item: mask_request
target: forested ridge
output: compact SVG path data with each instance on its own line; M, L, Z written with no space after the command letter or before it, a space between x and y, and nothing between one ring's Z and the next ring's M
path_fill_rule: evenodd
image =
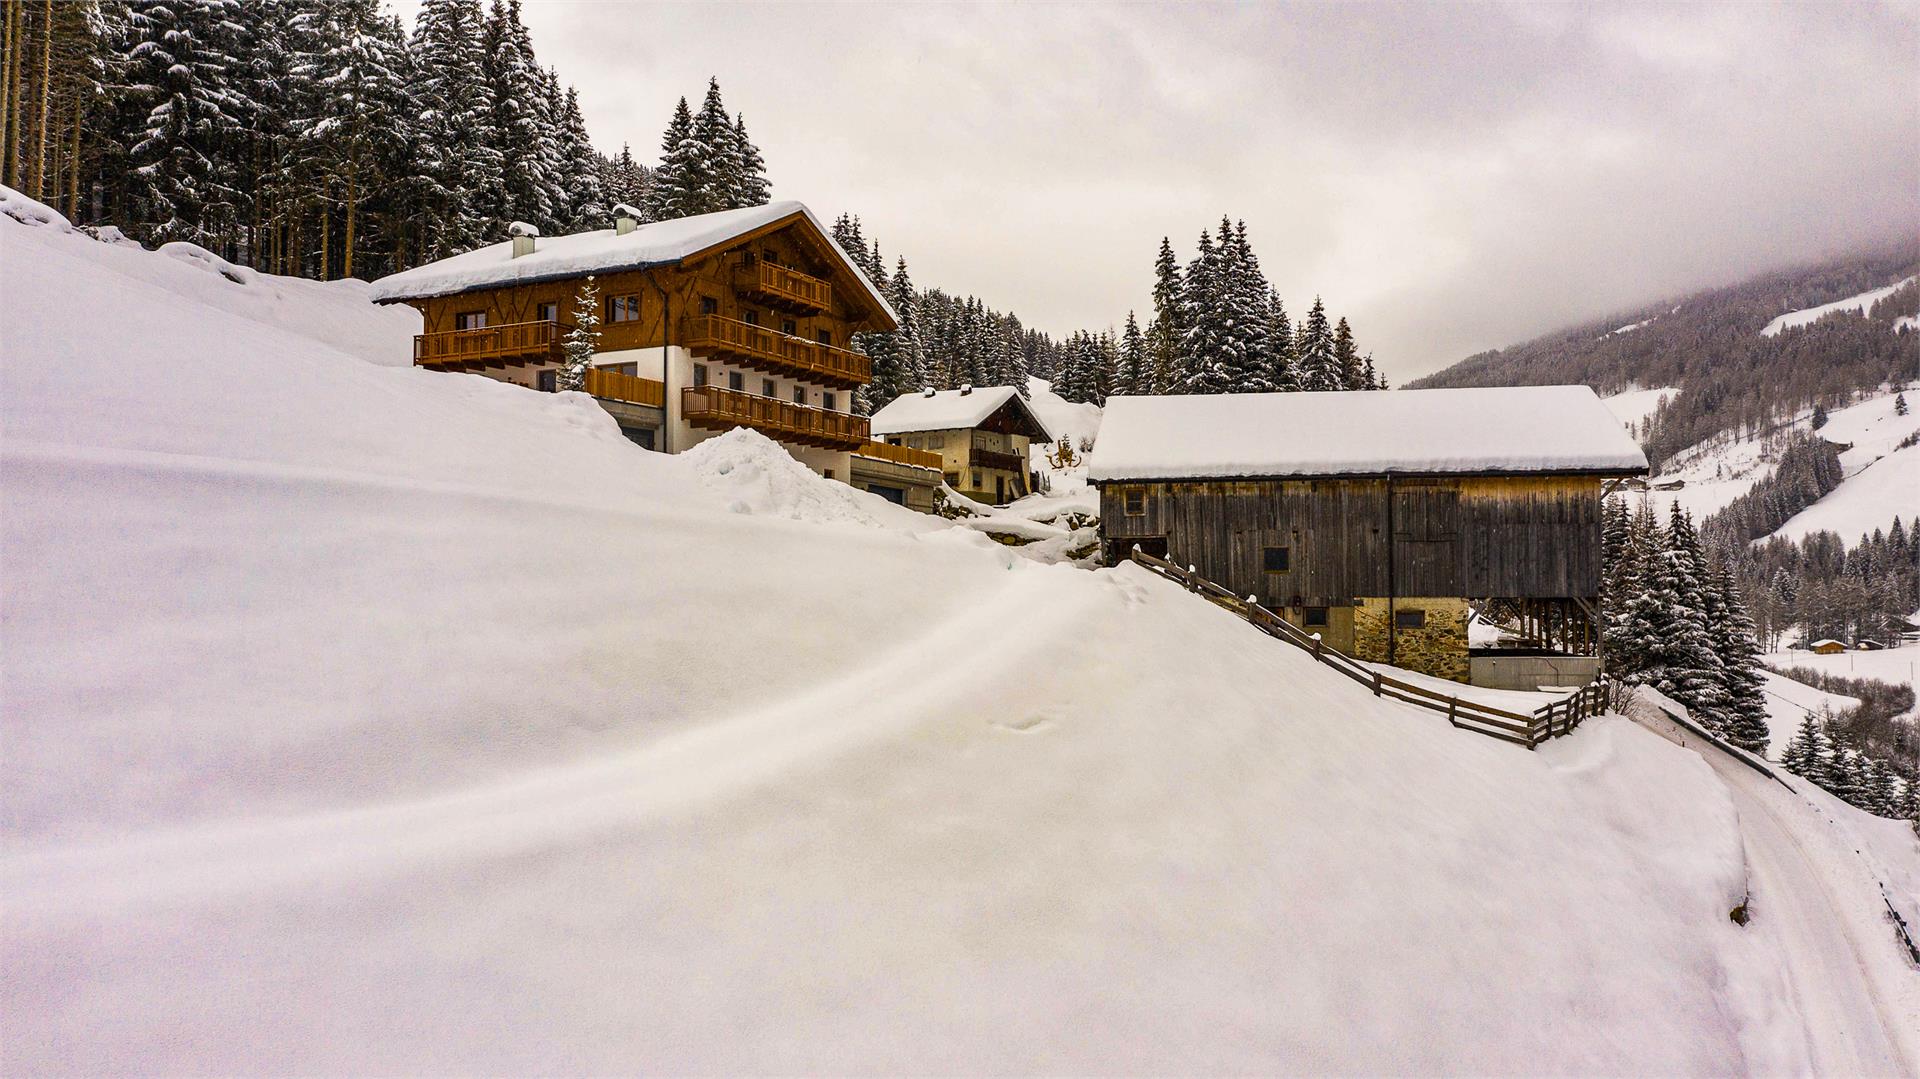
M1736 285L1708 290L1613 315L1506 348L1481 353L1409 384L1414 387L1436 387L1581 383L1607 394L1633 387L1677 386L1683 391L1653 415L1643 442L1656 469L1682 451L1722 431L1763 432L1820 402L1832 407L1890 381L1920 377L1920 333L1894 333L1895 319L1920 313L1920 282L1915 282L1880 301L1864 319L1856 313L1831 316L1809 326L1763 338L1761 331L1778 315L1847 298L1920 273L1920 243L1908 242L1800 269L1771 272Z

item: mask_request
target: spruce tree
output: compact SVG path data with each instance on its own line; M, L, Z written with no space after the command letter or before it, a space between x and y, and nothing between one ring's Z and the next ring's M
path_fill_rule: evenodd
M599 348L600 292L594 277L589 274L578 288L572 312L573 324L563 338L563 359L556 377L557 388L563 391L580 390L584 388L587 373Z
M1168 238L1163 238L1155 264L1153 295L1154 312L1148 328L1148 344L1151 368L1151 393L1162 394L1174 392L1184 381L1184 370L1181 365L1185 326L1185 305L1182 273Z
M1307 391L1328 391L1340 388L1341 382L1334 352L1334 337L1321 299L1317 295L1307 317L1298 325L1296 337L1296 352L1302 386Z
M1242 370L1226 294L1230 281L1225 262L1226 254L1216 248L1211 233L1202 230L1195 258L1188 266L1181 290L1188 319L1181 348L1182 392L1194 394L1219 394L1237 391Z
M691 213L698 214L730 209L745 204L741 201L745 180L742 171L742 153L736 139L734 126L726 110L717 78L711 78L703 105L693 119L691 141L698 150L689 156L690 167L683 174Z
M662 137L660 163L653 173L646 207L652 220L658 221L675 219L697 213L696 192L705 185L705 153L693 138L693 115L686 99L681 97Z
M426 131L419 148L424 152L423 168L432 185L425 241L429 255L436 258L468 250L496 238L505 221L505 170L494 125L493 100L483 60L483 21L478 0L424 0L417 19L412 49L418 66L416 97Z
M151 235L155 241L185 240L212 247L233 220L233 178L221 140L236 127L234 114L240 104L228 87L234 59L227 51L238 6L231 0L183 3L178 0L138 0L130 4L129 26L136 42L130 47L127 80L145 114L126 136L134 169L130 185L147 206L145 217L155 223Z
M1130 310L1119 343L1119 365L1112 392L1117 394L1132 395L1141 393L1151 376L1146 341L1138 325L1134 312Z
M1270 290L1269 295L1268 358L1270 372L1269 377L1275 391L1292 392L1303 388L1296 347L1295 332L1281 299Z
M1716 616L1710 629L1714 647L1722 665L1728 740L1741 748L1764 755L1770 740L1769 716L1760 664L1760 651L1754 636L1753 624L1730 571L1723 565L1714 569L1709 588L1714 597L1713 607Z
M744 113L736 116L734 128L734 146L738 161L736 168L740 179L736 198L738 206L757 206L767 204L770 200L770 186L766 173L766 165L759 149L750 139L744 120Z
M1340 388L1347 390L1363 390L1368 388L1366 370L1361 361L1347 320L1342 316L1337 322L1334 330L1333 347L1334 363Z

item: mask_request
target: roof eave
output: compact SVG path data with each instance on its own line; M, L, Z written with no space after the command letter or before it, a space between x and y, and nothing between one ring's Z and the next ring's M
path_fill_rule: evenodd
M1626 478L1648 474L1649 468L1593 467L1589 468L1435 470L1396 469L1361 472L1287 473L1257 473L1161 476L1089 477L1087 482L1094 486L1105 484L1301 481L1405 478L1510 478L1552 476L1568 476L1602 478Z

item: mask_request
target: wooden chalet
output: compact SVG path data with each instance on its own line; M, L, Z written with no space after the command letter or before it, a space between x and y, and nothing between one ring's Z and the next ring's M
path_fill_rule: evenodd
M1449 679L1510 688L1582 684L1599 672L1600 503L1607 486L1647 472L1645 455L1587 387L1522 388L1110 398L1089 466L1089 479L1100 489L1102 532L1110 563L1124 560L1135 545L1257 601L1343 652ZM1468 625L1473 612L1509 628L1500 647L1470 647Z
M643 225L637 210L618 207L613 228L546 239L519 225L507 241L397 273L373 283L376 302L409 304L421 312L425 329L414 340L414 363L437 370L476 373L536 390L552 392L578 299L590 276L599 294L599 344L585 387L636 444L675 453L737 426L752 428L783 444L796 458L829 478L860 484L881 478L900 501L930 505L941 478L936 456L872 440L867 418L853 415L854 392L871 380L869 359L849 348L854 333L896 329L896 315L807 208L796 202L778 203Z
M926 390L900 396L872 415L872 434L890 444L937 455L947 486L976 501L1003 504L1032 492L1029 448L1035 441L1048 442L1053 437L1014 387L967 387L945 391Z

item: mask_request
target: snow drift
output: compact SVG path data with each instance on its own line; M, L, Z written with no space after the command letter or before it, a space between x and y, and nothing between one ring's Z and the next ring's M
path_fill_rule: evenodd
M0 383L4 672L1 1031L9 1072L1201 1071L1795 1073L1815 1067L1783 968L1727 915L1748 889L1733 803L1703 759L1621 719L1599 719L1535 754L1451 730L1441 718L1368 696L1219 610L1129 567L1096 573L1035 563L970 531L900 518L876 499L782 469L763 440L732 436L673 459L638 450L587 399L369 363L307 322L206 290L299 288L270 277L239 284L174 259L0 216L0 285L9 319Z

